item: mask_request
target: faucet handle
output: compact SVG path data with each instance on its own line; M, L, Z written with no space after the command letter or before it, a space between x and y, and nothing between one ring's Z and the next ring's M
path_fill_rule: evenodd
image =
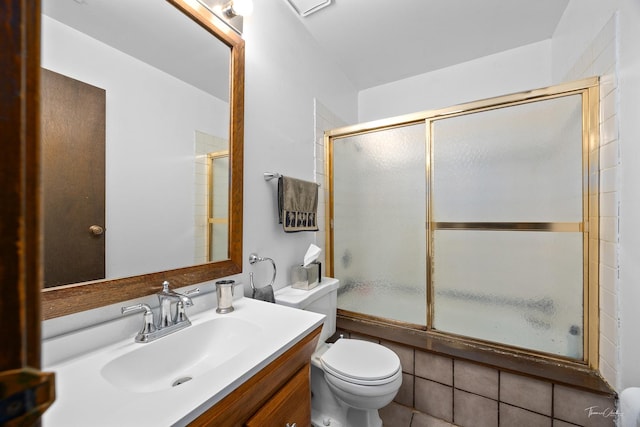
M175 316L174 321L175 324L185 322L190 322L186 314L185 310L185 306L183 302L181 301L180 301L176 303L176 312Z
M163 288L162 293L166 294L171 293L181 296L189 296L191 295L200 293L200 289L196 287L196 288L187 291L182 293L178 293L169 289L171 283L165 280L162 284ZM190 306L193 304L187 301L186 306Z
M190 290L183 293L186 298L182 299L176 303L176 310L174 320L173 318L174 323L190 322L186 314L185 307L190 307L194 305L189 295L197 294L201 291L198 287Z
M147 312L151 312L151 307L147 304L141 303L133 305L122 307L121 312L123 315L138 311L145 311L145 316Z
M141 303L133 305L120 308L123 315L133 312L144 311L143 320L144 321L142 329L139 332L136 337L137 341L146 334L153 333L156 329L154 322L153 312L148 304Z
M192 295L200 293L200 289L199 288L196 288L189 290L182 293L173 292L176 294L180 296L181 298L181 302L183 303L184 307L189 307L193 306L193 302L190 297Z
M187 296L198 294L200 293L200 289L196 287L196 288L186 291L183 293L186 297Z

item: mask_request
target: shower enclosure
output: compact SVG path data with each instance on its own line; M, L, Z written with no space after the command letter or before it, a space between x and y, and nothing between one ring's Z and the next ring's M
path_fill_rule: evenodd
M598 82L596 78L547 88L327 132L325 139L329 195L328 211L329 273L341 280L338 303L341 315L382 321L464 340L471 340L518 352L597 365L598 221Z

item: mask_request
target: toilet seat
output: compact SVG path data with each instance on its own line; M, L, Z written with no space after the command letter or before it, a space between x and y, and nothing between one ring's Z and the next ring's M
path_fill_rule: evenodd
M371 386L387 384L396 380L401 371L400 361L397 355L389 349L378 344L361 340L347 339L340 339L335 343L319 358L325 373L342 380L353 384Z

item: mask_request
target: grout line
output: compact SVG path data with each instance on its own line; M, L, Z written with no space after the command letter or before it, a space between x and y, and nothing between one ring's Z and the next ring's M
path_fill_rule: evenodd
M415 410L416 404L416 349L412 347L413 355L412 362L413 366L412 371L412 379L413 383L412 390L412 408L414 408Z
M502 371L499 370L497 371L498 375L498 381L497 388L498 386L497 395L497 423L499 427L500 425L500 418L501 410L500 412L501 402L501 389Z
M451 406L451 423L454 424L456 420L455 413L455 392L456 388L455 379L455 375L456 361L457 360L453 359L451 360L452 372L451 382L452 386L452 396L451 394L452 399Z
M555 383L552 383L551 390L551 415L552 423L555 418L555 390L556 386Z

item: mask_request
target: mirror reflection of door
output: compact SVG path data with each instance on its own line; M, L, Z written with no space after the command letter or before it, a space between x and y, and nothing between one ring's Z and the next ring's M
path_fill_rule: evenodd
M208 193L208 242L207 246L208 250L208 261L214 261L228 259L228 208L229 168L229 152L226 150L221 152L209 153L208 156L209 178Z
M105 118L106 94L104 90L43 68L41 84L41 129L43 166L44 250L44 277L45 287L101 279L105 278Z

